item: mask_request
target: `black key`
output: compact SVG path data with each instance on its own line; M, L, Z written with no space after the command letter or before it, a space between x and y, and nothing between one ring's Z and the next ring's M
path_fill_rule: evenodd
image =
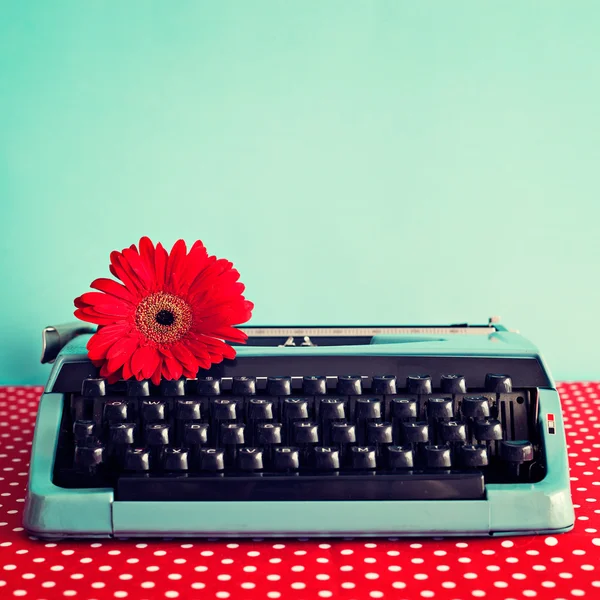
M104 460L104 447L98 444L84 446L76 445L74 455L74 466L76 470L82 471L88 474L94 474L97 470Z
M238 453L238 468L243 471L255 471L263 469L263 452L260 448L248 447L242 447Z
M499 420L486 418L487 419L480 419L475 421L474 426L474 434L476 439L480 441L487 441L502 440L502 427Z
M200 457L200 469L206 471L220 471L224 470L224 452L222 449L208 448L202 448L199 453Z
M467 438L466 425L463 423L455 421L447 421L441 423L440 427L441 431L441 438L443 442L458 443L465 443Z
M282 443L282 425L279 423L261 423L257 425L256 432L256 439L259 446L269 447L274 445L278 445Z
M317 447L314 449L315 467L318 471L337 470L340 468L340 454L338 449L330 447Z
M182 421L196 421L202 418L201 402L197 400L185 399L177 399L175 409L176 418Z
M363 397L361 398L357 398L355 402L355 418L358 420L369 420L380 419L382 416L382 401L376 398L371 398Z
M221 444L225 446L239 446L245 444L245 425L241 423L225 423L221 425Z
M136 425L133 423L115 423L109 426L109 440L111 444L120 446L125 445L133 445L134 443Z
M325 395L327 392L327 384L325 376L303 376L303 382L302 387L304 395L311 396Z
M401 432L403 440L407 443L411 444L428 442L429 438L428 422L403 422L401 426Z
M276 376L278 377L268 377L267 382L266 390L268 395L273 397L286 396L290 396L292 392L291 378L289 377Z
M447 374L441 376L441 389L443 393L452 394L462 394L467 392L466 381L464 376L456 374Z
M209 425L205 423L187 423L184 425L183 440L184 447L196 447L206 445L208 442L208 433Z
M407 378L407 389L409 394L432 394L432 381L430 375L412 375Z
M74 441L80 445L84 445L91 441L95 436L95 425L94 421L88 420L78 420L74 422L73 429Z
M238 449L245 444L245 425L240 423L221 423L220 440L220 444L225 450L225 459L226 465L232 467L236 464Z
M488 398L481 396L466 396L462 399L461 408L461 412L464 417L471 418L484 418L490 416L490 408Z
M148 446L160 447L169 445L170 429L170 425L162 423L155 423L151 424L146 424L145 431L146 442Z
M512 393L512 381L510 376L503 374L490 374L492 373L486 375L485 382L485 387L486 391L497 393Z
M381 376L374 376L372 380L372 393L378 395L396 395L396 377L392 375L383 375Z
M247 416L248 420L272 420L274 417L273 408L274 410L273 401L269 399L259 398L252 398L248 400L247 407Z
M121 400L107 400L104 405L103 414L103 418L107 423L128 421L128 406L126 402Z
M352 467L355 469L366 469L371 470L376 469L377 465L375 448L371 447L355 446L351 448L351 457Z
M319 417L321 421L343 420L345 417L345 401L340 398L330 397L318 399Z
M221 392L220 387L220 379L212 377L205 377L197 379L197 394L200 396L219 396Z
M488 465L488 460L487 447L484 445L465 445L461 447L459 452L461 464L467 468L481 468Z
M393 432L391 423L376 422L372 422L367 424L367 440L368 444L373 445L392 444L393 440Z
M162 466L165 471L172 471L179 472L188 470L188 451L184 449L171 447L165 449L162 455Z
M125 456L124 467L126 471L145 472L150 471L150 454L149 450L142 448L128 448Z
M534 460L534 452L532 444L526 440L505 440L500 443L500 456L507 464L508 471L510 476L516 479L520 478L521 464Z
M450 448L444 445L430 445L425 447L425 457L427 468L443 468L447 469L451 467L451 457Z
M146 399L141 402L141 414L143 421L148 422L164 421L166 417L166 406L164 401L153 399Z
M299 469L299 451L297 448L289 447L276 447L273 452L273 466L276 471L286 471Z
M150 395L150 388L148 380L128 380L127 383L127 395L131 397L145 397Z
M411 446L389 446L387 450L388 454L388 464L391 469L412 469L414 465L414 458L413 451Z
M319 441L318 425L309 421L298 421L293 424L293 439L294 443L302 446L306 445L317 444Z
M309 419L309 400L302 398L285 398L283 401L282 415L284 421L289 422L294 420Z
M87 397L101 397L106 395L106 384L105 379L99 378L88 378L83 380L82 385L82 390L81 395Z
M89 420L93 415L93 405L94 401L93 398L89 398L76 394L72 394L70 401L71 417L73 421L82 420Z
M356 429L354 424L343 422L333 422L331 425L331 440L333 444L345 445L356 443Z
M170 397L185 396L185 379L179 379L177 380L163 380L160 387L162 396Z
M238 396L251 396L256 394L256 378L254 377L243 376L233 377L232 390L232 394Z
M344 375L338 377L337 388L337 393L341 395L348 396L362 395L362 381L360 376L354 375Z
M418 407L416 399L402 398L393 398L391 402L391 414L392 418L402 421L418 418Z
M503 460L514 463L521 463L531 461L534 457L534 453L532 444L526 440L512 441L507 440L500 443L500 455Z
M212 407L213 419L217 421L235 421L237 417L237 404L234 399L219 398L212 401Z
M453 417L453 404L452 399L446 398L429 398L427 402L427 415L429 419L444 419Z

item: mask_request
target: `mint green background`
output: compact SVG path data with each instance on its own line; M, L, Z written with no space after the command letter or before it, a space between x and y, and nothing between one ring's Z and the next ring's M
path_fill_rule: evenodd
M599 378L599 289L600 57L599 2L468 2L334 1L20 2L0 1L0 282L0 382L44 382L49 368L38 365L42 326L71 319L72 301L97 276L106 276L109 251L135 243L143 233L170 245L178 238L203 239L211 252L235 261L256 307L254 323L444 323L466 320L479 322L496 313L541 346L557 379Z

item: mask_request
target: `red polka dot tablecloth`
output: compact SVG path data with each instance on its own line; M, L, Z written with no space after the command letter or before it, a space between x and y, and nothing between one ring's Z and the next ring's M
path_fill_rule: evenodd
M577 518L574 531L564 535L503 538L370 539L200 540L153 539L145 540L58 541L50 543L27 536L22 527L22 514L34 420L41 387L0 387L0 598L103 600L122 598L134 600L173 599L348 599L409 599L432 598L437 600L542 598L547 599L600 598L600 383L560 384L566 423L572 486Z

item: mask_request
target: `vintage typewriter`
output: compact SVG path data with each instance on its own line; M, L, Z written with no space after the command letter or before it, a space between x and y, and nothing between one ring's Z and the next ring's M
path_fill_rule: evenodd
M530 342L491 319L488 324L426 327L248 327L249 345L237 347L237 358L217 365L192 380L165 381L157 388L147 381L124 381L108 386L87 358L86 347L90 331L79 326L45 329L43 362L55 362L40 404L35 433L24 522L27 530L39 537L184 536L256 536L497 535L566 532L574 526L565 438L559 395L542 357Z

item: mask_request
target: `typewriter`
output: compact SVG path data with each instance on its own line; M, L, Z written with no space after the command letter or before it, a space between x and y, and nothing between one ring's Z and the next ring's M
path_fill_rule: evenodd
M237 347L237 357L198 373L195 380L164 381L157 387L146 381L123 381L110 385L100 377L85 353L91 331L80 325L45 329L42 362L54 362L38 411L24 521L27 530L38 537L94 537L391 536L507 535L566 532L573 527L574 515L570 492L566 444L559 395L540 352L524 338L492 319L485 325L362 327L247 327L248 345Z

